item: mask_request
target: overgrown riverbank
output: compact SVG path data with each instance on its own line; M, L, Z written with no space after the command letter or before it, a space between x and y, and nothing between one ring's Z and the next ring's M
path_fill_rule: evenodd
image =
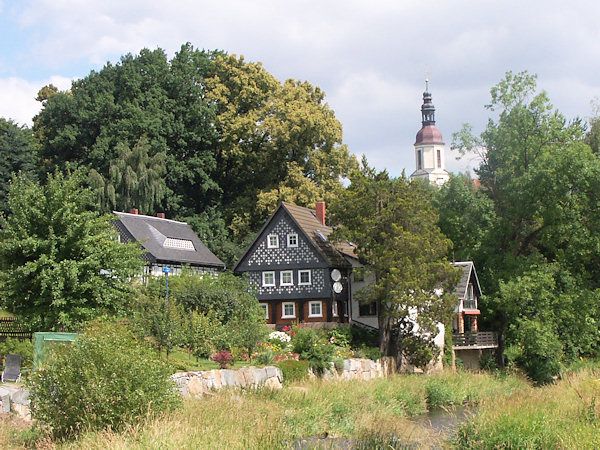
M75 442L54 442L30 430L15 427L15 423L5 420L0 426L0 448L22 448L42 444L43 448L189 449L196 448L282 449L293 448L300 438L334 436L361 448L400 448L404 445L417 443L418 447L500 448L600 448L600 370L587 368L567 375L557 383L543 387L534 387L520 376L446 372L432 376L401 375L364 382L336 382L308 381L284 387L281 391L226 391L186 402L182 409L162 417L149 418L119 433L108 431L84 434ZM451 408L459 405L476 406L477 413L460 426L456 437L451 440L423 425L422 415L437 408ZM335 440L313 439L310 445L324 445Z
M309 381L284 387L281 391L260 391L240 393L233 391L217 393L200 400L187 401L182 410L157 418L151 418L121 433L105 432L83 434L78 441L67 443L51 443L63 448L266 448L290 448L298 438L314 436L335 436L356 439L373 439L379 436L395 436L406 442L429 442L427 432L411 420L433 408L483 402L487 399L507 398L518 392L528 389L528 384L520 378L509 376L495 376L465 373L444 373L430 376L397 376L365 382L331 382ZM0 438L15 448L24 447L26 434L10 432L7 425L2 425Z

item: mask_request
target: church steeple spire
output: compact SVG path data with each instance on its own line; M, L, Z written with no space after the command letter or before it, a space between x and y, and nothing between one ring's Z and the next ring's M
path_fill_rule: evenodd
M422 126L435 125L435 108L432 102L432 97L428 87L429 80L430 79L426 78L426 88L423 94L423 104L421 108L422 116Z
M441 132L435 127L435 108L432 102L432 97L429 91L429 79L425 78L426 86L423 95L423 103L421 108L422 118L422 127L417 134L414 146L415 150L416 169L411 176L411 179L423 179L433 184L441 185L449 179L449 174L445 169L445 148Z

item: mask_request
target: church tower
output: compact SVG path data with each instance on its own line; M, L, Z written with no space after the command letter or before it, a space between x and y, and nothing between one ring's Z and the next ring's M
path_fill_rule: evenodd
M449 180L449 174L445 169L445 147L441 133L435 126L435 108L432 102L432 97L428 87L428 79L426 79L426 89L423 95L423 104L421 108L422 118L422 127L417 134L415 144L416 169L410 176L411 180L418 179L428 180L429 183L440 186Z

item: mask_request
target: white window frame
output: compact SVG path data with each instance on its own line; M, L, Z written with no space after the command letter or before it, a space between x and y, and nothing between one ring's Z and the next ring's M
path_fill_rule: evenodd
M293 275L293 271L291 270L285 270L280 272L280 286L293 286L294 284ZM284 274L289 274L290 278L290 282L284 282Z
M335 317L339 317L338 308L338 302L334 300L332 304L332 316Z
M276 234L269 234L267 237L267 248L279 248L279 244L278 235ZM274 238L273 242L272 243L272 238Z
M265 313L265 319L268 320L269 318L269 304L267 303L259 303L260 307L264 309Z
M323 317L323 306L321 301L309 301L308 310L309 314L308 315L309 318ZM313 305L318 305L319 307L319 313L313 313L312 308Z
M296 317L296 306L295 302L283 302L282 305L282 319L295 319ZM292 314L290 315L286 315L285 311L286 307L286 305L291 305L292 307Z
M262 273L262 286L265 287L275 287L275 272L273 271L265 271L263 272ZM269 274L273 276L272 277L273 282L268 284L267 284L265 279L267 274L268 276Z
M295 248L298 247L298 234L296 233L291 233L287 235L287 246ZM295 243L292 243L291 240L293 237L295 241Z
M309 269L305 269L301 270L298 270L298 285L311 285L312 283L312 279L311 270ZM307 273L308 275L308 281L306 282L302 282L302 275L303 273Z

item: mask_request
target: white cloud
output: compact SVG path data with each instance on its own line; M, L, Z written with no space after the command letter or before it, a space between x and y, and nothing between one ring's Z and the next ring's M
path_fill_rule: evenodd
M41 110L41 104L35 100L38 92L42 87L51 83L61 90L69 89L71 85L71 80L67 78L58 76L54 76L49 79L36 82L31 82L21 79L13 77L9 78L0 78L0 117L13 120L19 124L31 126L33 117Z

